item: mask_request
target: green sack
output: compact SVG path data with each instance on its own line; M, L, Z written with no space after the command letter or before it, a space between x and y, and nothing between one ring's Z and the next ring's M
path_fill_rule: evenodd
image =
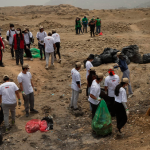
M41 58L40 54L40 50L35 48L32 48L30 49L32 57L35 58ZM24 54L24 57L26 57L26 54Z
M92 121L92 129L97 133L95 134L105 136L107 135L111 133L112 133L112 127L111 120L111 116L107 107L107 105L105 101L103 100L102 99L97 109L94 117Z

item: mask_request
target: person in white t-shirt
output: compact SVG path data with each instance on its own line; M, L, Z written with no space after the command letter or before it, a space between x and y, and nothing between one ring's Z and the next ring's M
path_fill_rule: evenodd
M33 61L32 55L30 50L30 46L32 42L33 35L32 34L29 30L29 28L25 28L23 32L21 33L24 33L24 38L26 45L24 49L26 54L26 57L32 61Z
M46 67L44 68L48 69L49 59L50 54L51 56L51 65L54 66L54 49L56 49L56 45L55 44L53 36L52 38L52 34L53 33L49 32L47 37L44 38L44 45L45 49L46 61Z
M75 69L74 67L71 71L72 79L71 90L72 88L72 95L70 107L74 109L75 110L79 109L78 108L77 103L79 95L79 93L82 93L81 84L81 80L80 73L77 71L79 71L81 67L81 63L79 62L78 61L75 65Z
M42 26L40 26L39 31L37 34L37 37L36 35L38 42L38 46L40 50L41 59L40 60L44 59L43 58L43 52L44 54L44 58L46 59L45 55L44 42L44 38L47 37L47 33L44 31L44 27Z
M86 69L86 79L88 80L88 77L90 72L90 68L93 67L92 62L91 64L92 60L93 62L94 56L93 54L90 54L89 57L88 57L85 65ZM88 81L87 82L87 87L86 92L86 96L88 96Z
M121 128L126 124L127 120L127 116L129 115L129 111L126 104L127 102L127 96L126 92L125 87L127 87L129 83L129 79L127 78L123 78L120 84L118 85L117 86L115 90L115 108L117 123L117 134L120 135L121 133Z
M30 116L29 115L29 103L30 105L30 113L38 113L38 111L34 109L34 94L33 89L35 89L36 91L36 89L33 84L32 80L32 76L30 72L29 71L30 68L28 64L24 64L22 67L22 71L23 72L19 73L18 78L17 78L20 85L20 89L21 89L24 100L24 104L26 113L26 117Z
M90 91L90 95L88 101L90 102L92 109L92 120L94 118L96 110L97 110L99 104L101 99L100 99L99 95L100 97L101 90L100 83L103 79L103 74L101 73L99 73L96 75L97 79L93 80Z
M117 76L112 68L108 70L109 76L108 75L105 79L105 91L106 95L108 90L108 93L109 101L108 108L112 117L116 116L115 115L115 111L114 107L115 97L114 99L115 95L115 90L116 86L120 83L120 79L118 75Z
M18 93L19 88L17 86L14 82L10 82L9 80L9 76L8 75L4 75L4 78L3 76L4 83L0 85L0 102L2 105L4 116L4 121L6 129L6 131L9 130L9 110L10 110L12 118L12 124L16 123L15 122L15 109L17 105L16 97L17 95L18 101L18 105L21 106L21 102L19 92Z
M12 60L13 58L14 60L14 54L13 41L13 37L16 33L14 26L14 24L10 24L10 30L8 30L6 34L7 38L7 39L9 42L11 49Z
M57 32L56 34L56 30L54 28L52 31L52 36L54 39L57 50L57 53L54 53L55 58L56 60L56 54L58 54L59 58L59 59L58 63L61 63L61 59L60 50L60 36Z

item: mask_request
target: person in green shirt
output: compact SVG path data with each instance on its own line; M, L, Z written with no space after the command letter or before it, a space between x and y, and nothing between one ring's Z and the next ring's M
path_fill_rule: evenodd
M98 16L96 20L95 19L96 23L96 32L99 33L101 32L101 18L100 20Z
M84 33L84 29L87 34L87 30L88 20L86 16L84 16L83 20L82 18L83 31Z

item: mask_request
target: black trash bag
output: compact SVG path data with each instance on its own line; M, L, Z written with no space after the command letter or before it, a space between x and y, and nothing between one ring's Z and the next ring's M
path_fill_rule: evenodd
M117 51L118 52L120 51L115 49L109 48L105 48L103 54L111 54L112 56L116 55Z
M114 54L113 59L113 63L118 63L119 61L119 59L116 54L115 56Z
M0 125L1 125L4 119L4 116L2 107L0 105Z
M103 54L101 55L100 56L100 57L102 61L102 63L112 63L113 62L113 58L111 54Z
M96 56L92 62L90 63L92 63L94 67L100 66L102 63L101 58L98 56Z
M126 60L127 65L131 64L130 63L130 59L125 55L123 56Z
M0 146L3 142L3 138L1 130L0 133Z
M53 128L53 119L50 117L44 117L41 121L45 120L47 123L47 129L45 130L52 130Z
M122 53L127 56L130 60L131 62L138 63L142 63L142 58L139 52L139 47L136 45L131 45L127 47L125 47L122 49Z
M150 63L150 53L146 54L144 54L143 57L143 63Z

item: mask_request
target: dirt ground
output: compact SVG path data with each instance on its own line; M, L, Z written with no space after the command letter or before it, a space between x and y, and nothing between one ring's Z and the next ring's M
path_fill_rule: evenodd
M61 5L57 6L37 6L15 7L8 7L0 8L0 26L3 30L1 35L6 36L6 32L9 28L9 23L15 23L15 28L19 27L23 28L28 26L35 37L39 27L39 25L44 25L46 32L51 31L54 27L61 36L61 49L62 61L61 65L55 62L55 67L45 70L45 61L41 61L37 59L30 61L25 58L24 61L30 65L34 83L37 88L35 95L35 107L39 112L39 114L30 115L27 119L25 116L24 107L17 107L16 112L16 124L8 134L4 134L4 143L0 146L0 150L48 150L91 150L130 150L150 150L150 144L149 140L150 136L150 117L146 116L146 112L150 106L150 101L149 97L150 91L150 64L137 64L131 63L129 67L131 75L131 82L134 93L134 97L128 100L128 105L130 113L127 123L123 130L124 136L118 139L115 134L116 124L116 119L112 118L113 128L113 133L106 137L98 137L92 134L91 123L91 114L88 102L85 95L86 83L86 70L84 69L80 70L82 81L82 86L83 92L79 97L78 105L82 108L76 113L71 111L68 106L69 106L71 95L71 82L70 73L76 61L83 61L90 53L99 54L103 52L104 48L110 47L120 50L125 46L135 44L139 46L141 54L149 53L150 43L150 9L113 10L93 10L91 11L74 7L69 5ZM102 28L103 36L91 38L89 32L82 35L75 35L74 22L76 16L80 16L82 18L85 14L89 20L93 16L99 16L102 20ZM46 106L51 107L50 116L53 116L54 124L54 129L45 133L38 132L31 134L26 133L25 126L28 121L32 119L41 119L44 117L43 108ZM7 47L3 57L5 66L4 68L0 68L0 83L3 83L2 78L4 74L8 74L13 82L14 81L18 86L17 76L21 71L21 65L17 66L14 59L12 61L9 47ZM114 64L104 64L96 68L97 72L101 72L106 73L108 68L109 68ZM122 75L121 71L117 69L116 73L121 77ZM35 39L35 43L32 47L37 47L37 40Z

